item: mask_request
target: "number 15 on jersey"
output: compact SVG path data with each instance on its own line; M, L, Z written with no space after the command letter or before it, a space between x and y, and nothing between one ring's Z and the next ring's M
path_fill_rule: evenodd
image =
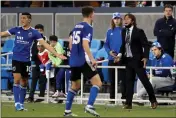
M78 44L80 41L80 37L81 31L74 31L73 34L72 41L73 39L72 44Z

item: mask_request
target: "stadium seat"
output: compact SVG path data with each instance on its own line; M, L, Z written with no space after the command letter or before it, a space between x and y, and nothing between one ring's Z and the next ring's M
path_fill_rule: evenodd
M1 51L2 53L11 52L12 52L14 45L14 39L10 39L6 41Z
M36 89L36 91L39 91L39 82L37 82Z
M90 49L94 57L96 56L96 54L100 48L101 46L101 41L96 39L93 39L91 43Z
M64 44L64 40L62 39L58 39L58 41L61 45L63 48Z
M6 69L6 67L1 67L1 89L3 90L7 90L8 88L8 82L9 74ZM1 57L1 64L6 64L6 60L5 57Z
M104 46L103 48L98 51L95 57L95 59L98 59L103 57L105 59L109 58L108 57L107 51L106 53ZM105 82L109 82L109 81L108 77L109 78L108 68L103 68L101 69L102 71L103 77ZM103 61L102 66L108 66L108 62L104 62Z
M8 79L2 79L1 77L1 90L8 90Z
M28 84L30 90L31 88L32 79L28 79Z
M97 39L93 39L91 42L91 49L94 50L99 50L101 45L101 41Z
M6 64L6 60L5 57L1 57L1 64Z

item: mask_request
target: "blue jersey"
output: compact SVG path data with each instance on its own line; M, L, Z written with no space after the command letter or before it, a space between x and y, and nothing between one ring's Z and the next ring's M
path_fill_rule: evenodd
M114 58L108 53L113 50L116 54L118 54L120 50L120 48L122 44L122 38L121 34L122 28L120 27L116 27L113 29L109 29L107 32L106 37L106 41L104 45L105 49L107 52L109 56L109 60L114 60Z
M82 66L85 62L86 61L86 57L85 57L86 55L84 49L82 45L83 45L83 40L88 40L89 42L89 46L91 43L93 34L93 30L92 26L85 22L81 22L76 25L75 26L71 32L70 36L72 37L72 47L70 53L71 53L70 56L69 65L72 67L78 67Z
M158 59L155 57L151 62L151 66L158 67L172 67L173 65L174 64L171 56L165 53ZM171 76L171 72L170 69L155 69L154 68L153 73L154 76L165 77Z
M27 30L25 30L21 27L16 27L9 29L8 32L10 35L15 35L15 38L13 51L13 55L12 59L15 60L23 62L27 62L30 61L30 51L34 40L38 40L42 38L41 34L36 30L34 28L30 28Z

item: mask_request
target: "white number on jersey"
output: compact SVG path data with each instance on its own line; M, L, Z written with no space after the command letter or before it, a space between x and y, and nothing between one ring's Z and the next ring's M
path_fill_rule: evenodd
M73 39L72 43L74 44L78 44L80 41L80 35L81 31L74 31L73 34L72 40Z

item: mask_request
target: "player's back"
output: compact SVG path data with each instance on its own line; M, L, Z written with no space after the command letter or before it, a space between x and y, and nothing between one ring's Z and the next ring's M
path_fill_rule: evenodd
M93 31L93 29L91 25L90 25L86 22L81 22L76 25L75 26L71 32L72 40L72 47L71 52L70 59L69 63L71 67L77 67L82 66L85 62L86 61L85 58L85 52L83 46L83 40L87 40L89 41L89 45L92 39Z

